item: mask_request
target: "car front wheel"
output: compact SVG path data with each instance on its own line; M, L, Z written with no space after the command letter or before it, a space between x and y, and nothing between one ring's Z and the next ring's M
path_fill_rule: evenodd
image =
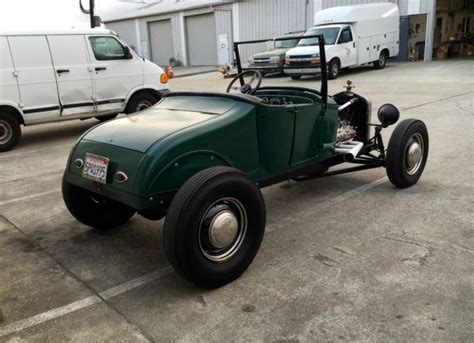
M390 181L396 186L400 188L404 188L409 187L417 183L422 174L426 164L428 155L429 143L428 131L425 125L422 121L413 119L406 119L397 125L390 138L387 150L386 165L387 175Z
M338 59L334 59L330 61L328 65L328 79L332 80L337 78L339 74L340 68L340 63Z
M211 288L218 287L228 283L239 277L248 267L256 255L264 234L265 222L265 207L262 195L257 185L243 173L235 169L227 167L215 167L201 171L189 179L178 191L169 207L164 226L164 246L167 257L175 270L187 279L200 287Z
M126 223L137 211L125 205L82 188L63 181L62 186L62 192L64 201L69 211L77 220L86 225L98 229L111 229Z

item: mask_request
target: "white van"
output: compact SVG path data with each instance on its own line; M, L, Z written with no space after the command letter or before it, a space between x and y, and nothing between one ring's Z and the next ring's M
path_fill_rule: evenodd
M388 59L398 55L399 51L399 10L397 5L392 3L374 3L361 5L334 7L316 12L314 22L315 27L308 30L304 35L324 35L326 46L326 59L328 63L328 79L337 79L340 69L369 63L373 63L376 69L384 68ZM286 53L284 72L294 79L299 79L303 75L320 74L319 59L319 49L317 45L317 38L302 38L296 47Z
M121 112L132 113L151 106L159 100L163 92L168 92L168 79L160 67L138 56L110 30L99 29L73 30L58 32L18 32L0 33L0 152L12 149L19 141L21 134L20 124L28 125L74 119L81 119L95 117L100 120L109 120Z

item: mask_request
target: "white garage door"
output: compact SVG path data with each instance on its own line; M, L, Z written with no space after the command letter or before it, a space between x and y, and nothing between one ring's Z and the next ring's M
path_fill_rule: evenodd
M205 15L199 15L186 17L186 23L187 43L189 62L190 65L217 65L217 55L216 32L214 14L207 14Z
M173 51L172 28L171 24L171 20L162 20L160 21L150 22L149 25L150 40L152 61L155 63L163 66L169 64L169 59L174 56Z

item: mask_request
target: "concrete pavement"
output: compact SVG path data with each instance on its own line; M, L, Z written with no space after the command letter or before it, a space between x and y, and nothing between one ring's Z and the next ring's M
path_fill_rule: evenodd
M250 268L239 280L217 290L203 291L185 282L170 269L162 248L162 222L151 222L137 216L124 226L106 233L92 230L75 221L67 211L61 199L60 182L69 149L83 131L96 124L95 119L25 128L23 138L17 149L0 155L0 341L197 341L275 341L280 342L341 341L442 341L470 342L474 336L474 241L472 205L474 198L472 150L474 79L474 59L427 63L394 64L378 72L365 67L348 72L329 84L330 93L341 91L345 80L351 78L357 91L372 99L375 111L381 103L392 102L402 109L402 119L414 117L426 121L430 135L430 151L427 166L419 184L401 191L390 184L383 168L302 183L285 182L263 190L267 208L267 231L260 251ZM172 90L223 91L228 82L218 72L171 80ZM319 87L319 77L296 81L286 78L264 78L264 84ZM385 130L384 136L387 140L391 130Z

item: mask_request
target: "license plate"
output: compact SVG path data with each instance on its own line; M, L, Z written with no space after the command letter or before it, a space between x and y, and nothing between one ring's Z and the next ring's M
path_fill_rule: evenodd
M82 177L83 177L91 180L97 182L104 184L106 183L107 170L109 161L109 159L104 157L92 154L87 153L85 157L84 168L83 166Z

